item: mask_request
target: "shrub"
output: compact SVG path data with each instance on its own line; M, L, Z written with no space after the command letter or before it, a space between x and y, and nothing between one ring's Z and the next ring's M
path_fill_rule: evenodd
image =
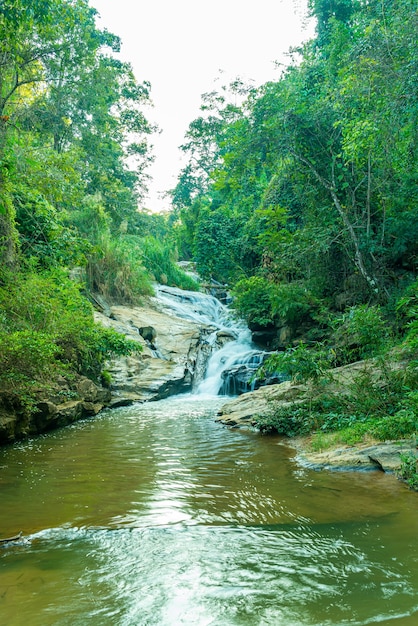
M275 406L272 402L272 407L264 416L256 416L254 422L254 426L260 430L263 434L275 433L289 437L308 434L316 427L316 414L311 412L306 404L300 405L296 404L288 406Z
M400 478L406 482L411 489L418 491L418 459L414 454L410 453L408 454L401 454L401 467L398 474Z
M405 409L401 409L394 415L389 415L377 420L374 424L370 426L369 432L377 439L384 441L401 439L418 431L418 417L413 411Z
M305 322L312 319L318 307L318 303L307 289L297 283L288 283L276 284L260 276L255 276L242 279L236 283L232 293L234 298L233 305L240 315L246 320L250 327L282 326L286 325L296 329Z
M232 291L233 301L233 306L241 317L243 317L251 328L272 326L274 323L274 316L272 311L271 294L273 285L265 279L257 276L247 278L243 278L236 283Z
M296 328L312 317L312 315L318 306L318 303L309 291L301 284L295 282L293 283L284 283L275 285L272 291L271 302L272 311L274 318L280 320L287 325Z
M324 350L310 350L305 344L301 343L293 348L289 348L283 352L276 353L269 357L257 373L258 377L262 378L266 375L274 373L279 373L295 382L306 382L309 380L317 382L329 371L331 364L332 354Z
M141 349L140 344L126 339L115 331L95 324L91 305L81 294L77 285L70 281L62 270L56 270L42 275L22 274L15 276L14 280L0 289L0 380L13 387L51 380L58 373L65 374L71 371L86 375L97 380L102 366L106 359L114 355L128 354Z
M384 350L388 345L389 333L388 325L383 318L381 310L379 306L359 305L350 309L347 313L337 320L334 326L335 330L335 340L340 363L349 363L358 360L376 356Z
M31 330L23 330L10 333L0 332L0 378L2 389L13 389L18 383L25 382L41 381L50 377L53 372L55 358L59 354L59 349L49 334Z
M100 293L109 300L127 304L139 304L142 296L154 294L149 273L143 265L141 259L141 253L137 239L121 237L113 240L108 236L102 236L100 243L95 249L94 253L89 257L87 267L87 287L92 291Z

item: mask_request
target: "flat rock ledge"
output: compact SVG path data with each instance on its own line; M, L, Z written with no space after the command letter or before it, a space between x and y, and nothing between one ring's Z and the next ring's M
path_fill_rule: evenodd
M415 439L409 440L380 442L374 441L353 446L343 446L320 452L313 452L309 450L309 437L303 438L283 438L284 443L296 449L296 459L301 465L315 469L321 469L347 471L358 470L380 470L386 472L397 472L401 466L401 455L412 454L418 457L418 452ZM220 408L216 421L230 427L239 428L255 428L256 417L266 416L276 405L285 406L307 403L307 385L295 384L287 381L282 383L261 388L255 391L240 396L226 403ZM351 366L346 366L335 370L334 384L343 384L351 378L353 374L361 370L364 364L358 363Z
M410 440L364 443L353 446L344 446L327 450L322 452L312 452L307 450L308 440L289 439L289 445L296 448L296 461L302 465L314 469L321 469L342 471L365 470L378 470L388 473L396 473L400 469L402 455L409 454L418 456L416 441Z

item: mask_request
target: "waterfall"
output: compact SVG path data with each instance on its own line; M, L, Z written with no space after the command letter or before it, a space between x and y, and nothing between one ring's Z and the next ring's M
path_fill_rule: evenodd
M243 320L237 319L226 306L213 296L205 293L187 291L172 287L158 286L157 291L158 300L167 308L180 317L208 326L213 329L207 340L212 350L212 354L209 359L204 379L194 392L201 395L236 395L254 389L256 384L254 377L256 370L266 357L267 353L261 351L252 344L250 331ZM218 346L223 343L222 348Z

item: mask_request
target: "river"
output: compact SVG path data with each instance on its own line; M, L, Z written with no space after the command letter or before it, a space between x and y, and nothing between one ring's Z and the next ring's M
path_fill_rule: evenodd
M186 396L105 412L97 418L0 450L1 490L0 528L3 536L23 530L24 541L0 548L0 623L10 626L87 625L171 626L184 625L307 626L384 624L415 625L418 619L418 497L391 476L380 473L313 472L296 464L293 451L278 438L222 427L213 420L220 399Z
M23 540L0 546L0 625L15 626L362 626L370 624L409 626L418 624L418 496L393 477L381 472L318 472L300 466L286 441L247 430L229 429L215 422L216 411L225 399L207 392L213 390L212 362L207 379L195 393L104 412L99 416L0 450L0 538L23 532ZM245 330L237 332L236 352L245 360L251 347L244 344ZM226 366L230 361L230 346L213 358Z

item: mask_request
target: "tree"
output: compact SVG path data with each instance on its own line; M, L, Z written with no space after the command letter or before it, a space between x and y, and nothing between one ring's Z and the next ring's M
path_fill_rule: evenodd
M32 193L34 185L46 202L51 202L63 220L68 220L68 212L80 207L86 196L101 194L105 208L111 215L116 229L124 221L134 221L139 199L145 188L147 178L145 170L150 158L146 137L152 130L141 109L149 101L149 83L138 84L129 65L116 60L109 53L119 50L120 40L106 31L97 30L95 23L95 10L88 6L88 0L43 0L34 4L25 0L3 0L0 10L0 180L2 205L0 216L0 260L8 264L13 263L16 256L17 235L13 203L18 196L21 211L25 212L24 199ZM46 169L45 181L38 173Z

